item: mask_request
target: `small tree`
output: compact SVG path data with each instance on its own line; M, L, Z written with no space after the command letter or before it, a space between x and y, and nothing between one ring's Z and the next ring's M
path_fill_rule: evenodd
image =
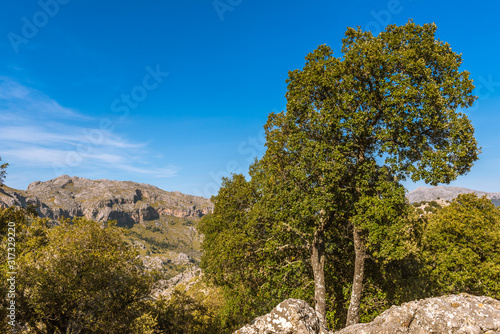
M35 220L19 235L17 283L18 322L39 333L128 333L134 325L134 319L140 317L142 312L142 300L149 295L151 281L145 273L135 251L123 241L120 229L110 225L104 228L98 223L81 218L76 218L71 222L63 222L59 226L49 227L47 220Z
M8 168L8 163L3 163L5 164L0 164L0 186L2 186L5 178L6 172L7 166ZM0 161L2 160L0 156Z

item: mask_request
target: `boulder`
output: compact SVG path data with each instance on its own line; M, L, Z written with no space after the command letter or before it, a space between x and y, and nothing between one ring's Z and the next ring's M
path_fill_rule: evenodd
M379 334L402 333L422 334L427 333L449 333L492 334L496 333L500 334L500 301L489 297L481 297L464 294L451 295L414 301L397 306L393 306L369 323L353 325L333 333L338 334Z
M321 323L315 312L305 301L294 299L288 299L281 303L268 314L255 319L252 323L238 330L233 334L268 334L272 333L285 334L391 334L399 333L418 334L440 333L453 334L500 334L500 301L489 297L482 297L465 294L460 294L424 299L405 303L400 306L393 306L369 323L356 324L335 332L329 332Z
M236 331L234 334L266 334L270 333L287 334L328 334L327 330L318 317L314 309L309 306L305 301L296 299L287 299L274 308L269 314L257 318L250 324Z

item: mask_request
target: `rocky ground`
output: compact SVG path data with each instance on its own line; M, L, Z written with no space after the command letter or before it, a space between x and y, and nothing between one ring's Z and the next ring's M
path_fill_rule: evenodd
M401 333L416 334L438 333L457 334L461 333L478 334L500 334L500 301L489 297L481 297L464 294L459 294L419 300L392 307L384 312L373 321L366 324L356 324L335 332L328 332L320 322L313 309L301 300L288 299L281 303L267 315L255 319L252 323L238 330L233 334L262 334L266 333L299 334L385 334Z

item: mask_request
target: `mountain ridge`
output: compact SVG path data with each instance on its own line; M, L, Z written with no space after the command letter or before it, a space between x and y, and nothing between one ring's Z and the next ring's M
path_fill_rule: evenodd
M30 204L35 206L40 216L52 219L83 217L101 222L109 220L116 220L119 226L129 226L146 221L159 219L163 215L172 216L180 218L199 218L211 211L213 207L209 199L201 197L183 194L179 192L169 192L148 184L125 181L117 181L104 179L94 180L73 176L63 175L51 180L31 182L26 190L19 190L7 187L0 188L0 206L8 207L13 205L25 207Z
M411 203L426 201L431 201L439 199L442 199L450 201L455 198L460 194L469 193L474 193L480 197L485 196L492 201L495 205L500 206L500 192L488 192L480 191L462 187L442 186L435 186L433 187L420 187L409 192L408 192L406 196Z
M26 190L19 190L5 186L0 187L0 207L17 206L25 207L30 204L35 206L40 216L56 220L61 218L84 217L101 222L108 220L116 220L119 226L129 226L146 221L153 221L163 216L173 216L178 218L197 219L213 210L213 206L209 199L203 197L183 194L177 191L166 191L152 185L130 181L120 181L104 179L93 180L75 176L62 175L54 179L46 181L36 181L29 184ZM441 199L450 201L460 194L469 193L474 193L479 196L485 196L492 201L495 205L500 206L500 192L487 192L461 187L441 186L420 187L407 193L406 196L411 203Z

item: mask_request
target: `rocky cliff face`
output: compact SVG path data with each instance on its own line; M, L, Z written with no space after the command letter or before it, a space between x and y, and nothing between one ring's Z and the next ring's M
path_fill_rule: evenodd
M54 219L83 216L96 221L116 220L119 226L131 226L137 223L156 220L163 216L173 216L181 218L198 218L212 211L212 204L207 198L185 195L178 192L168 192L150 185L126 181L93 180L65 175L45 182L38 181L30 184L25 192L5 187L0 188L0 206L10 206L15 205L25 207L29 204L37 205L40 216Z
M403 333L413 334L440 333L457 334L461 333L482 334L493 334L500 333L500 301L489 297L481 297L463 294L424 299L407 303L400 306L394 306L384 312L369 324L357 324L330 334L380 334ZM313 309L303 301L289 299L280 304L269 314L258 318L251 324L244 327L233 334L262 334L266 333L299 334L321 334L328 333L320 323Z
M459 187L437 186L433 187L420 187L414 190L410 191L407 195L407 197L411 203L424 201L428 201L437 200L438 198L450 201L456 197L460 194L465 193L474 193L480 197L486 195L486 197L492 201L495 205L500 206L500 192L491 193L480 191Z

